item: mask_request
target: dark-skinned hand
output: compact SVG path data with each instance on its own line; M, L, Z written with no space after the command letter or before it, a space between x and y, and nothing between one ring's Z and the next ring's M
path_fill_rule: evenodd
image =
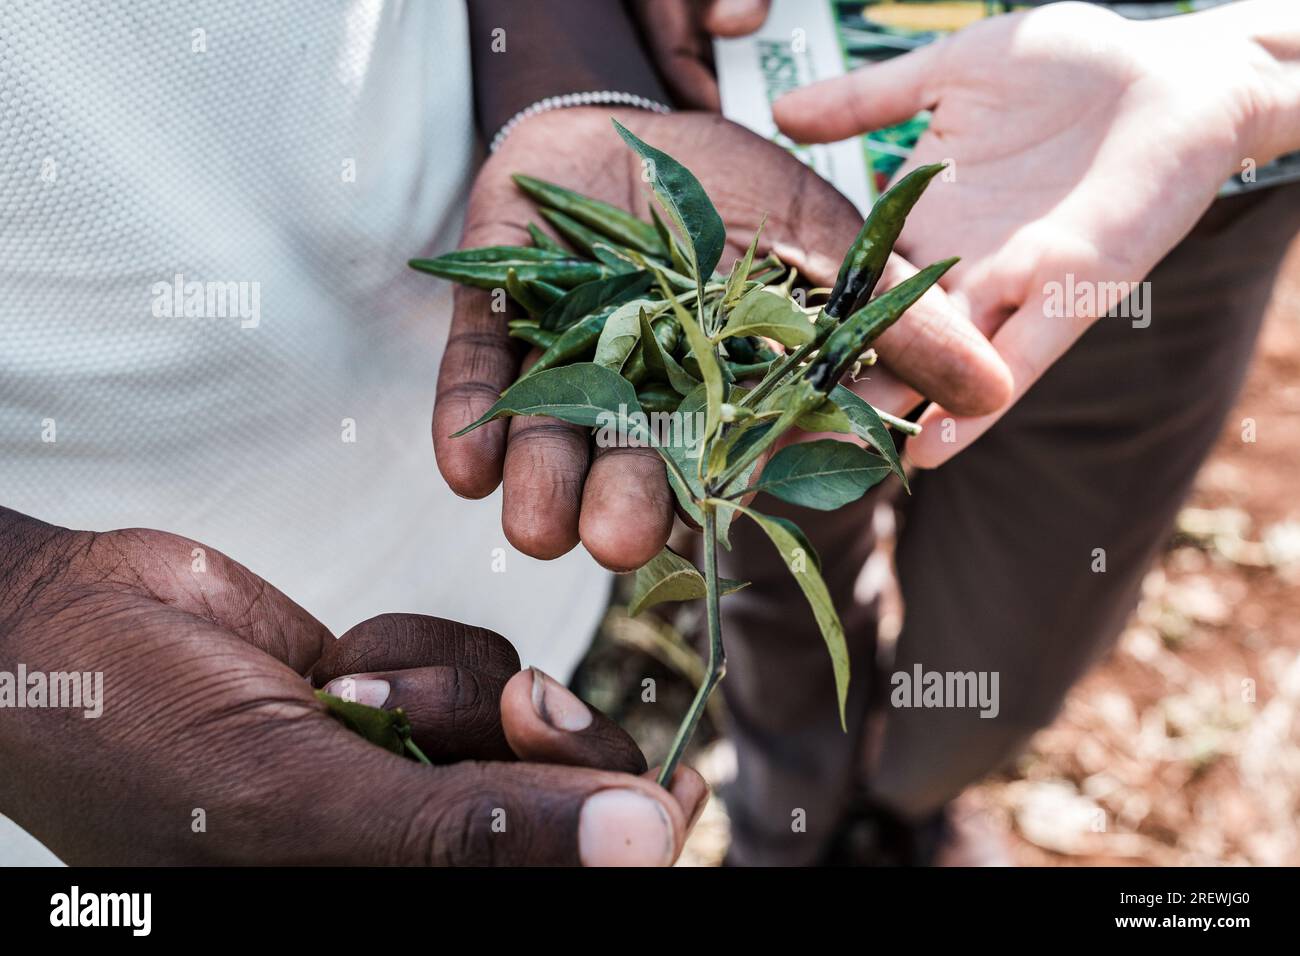
M175 535L142 529L95 533L67 531L0 508L0 671L102 672L104 701L98 719L67 708L6 709L0 722L0 764L21 770L0 776L0 808L70 864L671 864L708 793L697 773L678 770L669 793L647 778L645 759L624 732L539 671L520 671L518 656L506 639L484 629L419 615L383 615L358 624L337 641L309 614L252 572L216 551ZM312 693L312 682L384 707L403 707L412 719L415 739L437 765L424 766L370 744L334 720Z
M674 156L695 173L719 210L729 233L722 269L745 250L764 213L768 215L759 252L775 251L813 286L832 286L841 259L861 224L861 217L845 198L785 150L716 115L704 113L657 114L636 110L584 107L542 113L521 122L482 169L472 190L462 247L529 244L525 225L541 218L509 177L517 171L561 184L648 217L648 192L639 160L613 132L612 115L646 141ZM495 312L489 291L458 286L451 329L439 377L432 429L439 470L452 489L463 497L482 498L503 484L502 524L508 540L523 553L542 559L558 558L581 541L598 562L619 572L639 567L657 554L667 541L675 508L663 465L652 448L594 448L586 429L537 416L499 420L456 439L452 435L478 418L517 377L525 356L506 332L511 312ZM1010 374L987 341L936 287L875 343L882 364L893 376L948 407L979 415L1000 407L1010 395ZM880 286L883 290L916 271L895 256Z

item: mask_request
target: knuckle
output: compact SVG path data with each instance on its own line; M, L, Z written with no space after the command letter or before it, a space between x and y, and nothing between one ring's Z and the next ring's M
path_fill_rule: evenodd
M400 850L402 858L419 860L433 866L487 866L508 862L505 835L509 833L510 820L506 802L496 788L484 764L466 761L451 768L433 770L436 778L430 792L416 809ZM506 833L494 832L493 824L505 813Z
M580 426L571 424L553 418L529 417L516 420L512 425L509 444L511 448L543 455L551 454L586 458L586 430Z
M492 730L496 728L499 703L496 688L487 686L483 679L473 671L466 668L454 666L448 668L444 683L444 691L435 705L442 710L445 723L457 737L470 735L480 739L486 730Z

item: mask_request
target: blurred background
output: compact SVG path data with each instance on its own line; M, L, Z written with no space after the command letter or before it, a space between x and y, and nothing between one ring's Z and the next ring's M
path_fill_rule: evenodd
M1142 597L1115 649L1074 689L1054 724L1038 734L1016 764L977 786L963 802L1003 835L1019 865L1300 865L1300 498L1300 246L1293 246L1272 301L1251 373L1160 560L1146 576ZM581 695L623 723L653 759L664 753L703 668L678 633L691 631L690 607L670 626L649 612L630 620L619 602L628 579L622 579L601 632L573 682ZM717 787L734 772L735 757L725 738L726 718L718 694L690 759ZM720 865L728 845L728 821L720 799L711 800L679 865ZM641 681L648 676L657 679L658 703L641 703ZM899 627L897 606L881 620L885 638ZM1243 419L1254 419L1256 441L1243 441ZM1094 832L1092 820L1106 819L1106 832Z

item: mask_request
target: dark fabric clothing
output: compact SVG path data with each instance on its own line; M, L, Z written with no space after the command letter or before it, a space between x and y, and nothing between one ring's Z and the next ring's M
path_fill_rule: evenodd
M819 860L854 790L865 782L870 799L920 820L1017 753L1033 733L1051 722L1070 686L1113 645L1137 599L1142 579L1162 544L1241 386L1280 261L1300 225L1300 184L1219 199L1193 231L1151 274L1149 328L1115 316L1102 319L981 439L939 469L916 475L911 498L885 487L848 509L830 514L790 509L768 498L756 504L763 511L795 517L818 548L836 606L844 609L853 669L848 735L838 729L831 667L816 628L784 564L747 521L736 526L736 549L723 557L721 574L756 584L722 602L730 665L724 687L739 753L739 776L727 796L733 822L733 860L740 864L807 864ZM872 549L871 514L882 496L896 497L902 510L896 563L906 609L894 660L880 662L873 678L876 621L874 601L852 594L864 556ZM919 665L927 672L998 671L1000 713L983 719L975 708L907 709L891 707L889 675ZM880 714L877 755L864 755L864 719L869 705ZM792 831L792 814L803 809L807 832ZM1105 550L1105 573L1092 571L1097 548Z
M634 94L665 104L670 101L642 44L630 15L621 0L472 0L468 4L476 115L480 134L489 139L515 114L544 98L572 93L610 91Z

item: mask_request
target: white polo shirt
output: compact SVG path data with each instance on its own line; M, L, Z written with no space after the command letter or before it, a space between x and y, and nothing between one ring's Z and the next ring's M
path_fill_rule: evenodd
M80 529L150 526L194 537L249 566L338 632L386 610L429 613L494 628L513 640L525 660L565 677L581 654L606 599L607 578L581 550L553 563L535 562L511 550L500 528L498 498L471 503L453 497L437 472L429 436L435 381L451 300L446 284L407 270L406 259L453 246L476 161L465 9L457 0L206 0L202 4L88 2L79 5L7 0L0 7L0 503L47 521ZM0 863L35 859L15 837L0 832Z

